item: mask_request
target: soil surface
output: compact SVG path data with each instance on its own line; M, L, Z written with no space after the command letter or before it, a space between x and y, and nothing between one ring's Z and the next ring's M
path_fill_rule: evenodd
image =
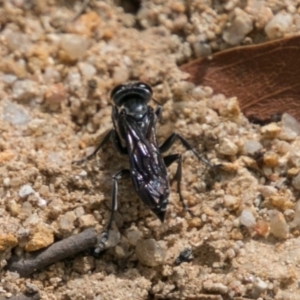
M234 46L260 43L273 39L297 34L299 30L299 1L258 0L194 1L169 0L111 1L0 0L0 279L0 299L114 299L203 299L207 300L244 299L299 299L300 271L300 205L298 201L300 186L300 124L286 113L281 121L263 126L251 124L241 113L236 97L227 98L204 86L195 86L187 81L188 75L180 71L180 65ZM78 166L71 163L91 153L112 126L110 91L117 85L132 81L144 81L152 86L155 100L148 104L155 108L160 103L164 108L157 129L160 144L174 131L185 137L197 152L214 164L214 168L207 167L177 141L168 153L182 153L182 195L191 215L182 209L175 181L171 186L171 192L165 220L162 224L137 196L130 179L118 180L118 206L106 250L96 259L91 251L73 252L77 242L69 243L62 251L64 259L24 276L10 270L10 258L28 259L29 253L35 253L91 228L100 235L110 215L112 176L121 169L128 167L128 157L119 155L109 143L98 154L96 158ZM177 166L176 162L168 168L171 179L176 175Z

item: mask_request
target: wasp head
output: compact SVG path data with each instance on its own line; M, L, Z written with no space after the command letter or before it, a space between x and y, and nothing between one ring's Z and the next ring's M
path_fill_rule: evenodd
M114 88L111 93L111 98L117 107L125 110L128 115L131 115L136 118L142 118L147 111L147 104L150 100L152 95L152 91L151 87L147 84L142 82L138 82L136 83L132 83L119 85Z

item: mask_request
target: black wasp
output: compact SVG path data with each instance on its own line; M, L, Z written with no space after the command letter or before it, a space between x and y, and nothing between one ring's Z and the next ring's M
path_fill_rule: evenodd
M81 163L94 157L99 150L110 140L111 140L115 148L119 153L128 155L130 164L130 169L124 169L113 175L112 180L113 185L112 192L111 214L105 229L100 239L99 244L95 251L97 254L104 249L112 223L114 213L117 209L118 205L117 198L118 180L125 175L130 175L136 192L139 197L155 214L163 223L165 217L170 191L167 169L173 162L178 161L178 166L174 178L177 182L177 190L182 206L186 209L181 193L181 189L180 185L182 172L182 161L181 154L173 154L163 157L161 153L166 152L172 146L177 138L187 150L191 150L199 160L211 167L213 166L210 162L200 156L182 136L176 133L171 134L161 146L158 146L156 135L156 124L162 112L162 107L159 105L155 111L148 103L152 96L152 89L148 84L141 82L125 84L116 86L111 93L111 98L114 103L112 110L112 119L114 128L109 131L101 142L96 148L93 153L82 160L74 163Z

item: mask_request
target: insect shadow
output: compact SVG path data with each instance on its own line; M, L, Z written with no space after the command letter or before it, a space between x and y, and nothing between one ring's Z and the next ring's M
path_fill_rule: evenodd
M182 158L181 154L173 154L163 157L162 153L168 151L177 139L188 150L192 151L199 161L212 168L215 166L199 155L192 147L184 137L177 133L172 133L159 147L156 136L156 124L162 112L162 107L158 106L155 110L148 104L152 96L152 89L148 84L141 82L118 85L112 90L111 95L114 105L112 109L112 115L113 127L105 136L93 152L93 153L81 160L72 162L75 164L80 164L95 157L96 153L110 140L113 144L115 150L122 154L127 155L129 159L130 169L123 169L112 176L112 190L111 213L105 228L99 239L99 243L95 249L96 256L105 249L105 245L108 239L115 211L117 211L118 205L117 197L118 191L118 180L125 176L130 176L134 186L135 192L145 205L150 208L155 215L163 222L165 218L166 211L169 200L170 188L167 169L173 162L177 162L177 170L173 179L177 182L177 191L184 210L188 211L183 199L181 191L182 165Z

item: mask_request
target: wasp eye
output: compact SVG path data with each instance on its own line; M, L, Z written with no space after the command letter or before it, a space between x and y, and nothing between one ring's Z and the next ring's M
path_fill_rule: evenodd
M135 98L139 98L142 102L146 103L150 100L152 95L152 91L151 87L147 84L142 82L139 82L135 83L131 83L119 85L114 88L111 93L111 99L113 100L114 104L120 107L126 102L127 102L131 99Z
M136 85L137 88L138 86L138 88L146 90L148 93L152 95L153 91L152 93L152 88L150 87L151 86L143 82L138 82L134 85Z
M120 85L119 85L114 88L113 89L110 95L110 98L113 99L114 99L115 95L121 91L122 90L126 89L126 85L122 84Z

